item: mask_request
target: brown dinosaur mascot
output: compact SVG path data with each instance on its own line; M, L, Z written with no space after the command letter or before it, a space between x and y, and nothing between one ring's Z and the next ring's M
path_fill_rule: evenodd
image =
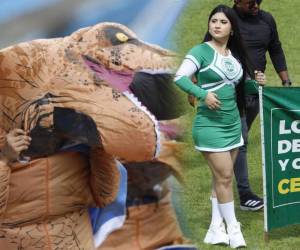
M156 120L147 109L163 117L163 107L159 110L151 110L151 102L147 104L148 109L142 105L147 99L139 101L139 83L143 82L144 77L162 89L162 93L169 93L167 84L174 65L174 54L159 47L143 43L127 28L119 24L109 23L103 23L82 29L65 38L36 40L11 46L0 51L0 112L1 142L5 143L5 134L15 128L22 128L32 139L29 148L20 156L30 160L26 163L0 161L0 249L12 250L19 249L29 250L44 249L94 249L91 227L87 211L88 206L104 206L112 201L116 195L119 178L115 159L129 162L148 161L158 156L159 148L164 152L165 143L160 143L159 132ZM88 153L84 154L73 149L77 144L83 144L89 147ZM170 95L162 98L175 98Z

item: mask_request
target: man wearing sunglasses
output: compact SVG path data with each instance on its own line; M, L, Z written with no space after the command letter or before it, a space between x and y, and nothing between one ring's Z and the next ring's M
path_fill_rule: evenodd
M274 67L284 86L292 85L289 79L285 57L279 38L276 26L276 22L271 14L260 9L261 0L234 0L234 4L233 8L237 13L240 31L243 39L248 50L247 51L252 62L255 70L264 72L266 67L266 52L268 51ZM253 92L249 91L246 91L245 96L246 101L245 106L245 116L241 117L243 134L245 145L241 147L235 165L235 173L240 199L241 210L257 211L263 207L263 200L252 192L249 183L248 177L247 154L247 142L248 132L259 111L259 101L258 94Z

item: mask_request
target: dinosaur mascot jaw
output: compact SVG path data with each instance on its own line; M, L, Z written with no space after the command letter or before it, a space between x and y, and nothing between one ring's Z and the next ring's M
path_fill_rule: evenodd
M86 64L99 78L103 79L114 89L122 93L127 92L132 93L140 102L144 106L159 120L167 120L177 118L178 114L175 109L176 104L174 99L177 95L172 83L173 79L173 74L168 70L153 71L147 70L135 72L133 70L119 71L107 69L104 65L90 57L86 56L84 60Z

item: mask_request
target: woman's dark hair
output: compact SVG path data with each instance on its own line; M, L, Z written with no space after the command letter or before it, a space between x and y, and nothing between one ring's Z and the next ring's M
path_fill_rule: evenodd
M247 75L254 79L254 68L250 60L242 38L240 32L235 11L231 8L225 5L217 5L212 11L209 16L208 21L208 26L211 19L214 14L219 13L223 13L227 17L231 24L232 30L233 31L228 40L227 47L231 51L233 56L238 59L242 66L243 70L243 76L241 80L241 83L237 85L236 89L237 93L237 102L240 112L243 112L244 108L245 99L244 88L244 83ZM211 35L208 30L204 38L204 42L212 40Z

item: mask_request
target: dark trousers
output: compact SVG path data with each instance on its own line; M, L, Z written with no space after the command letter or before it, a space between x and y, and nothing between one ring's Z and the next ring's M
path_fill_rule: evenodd
M251 191L248 175L247 153L248 135L250 129L252 124L256 117L259 112L259 99L258 95L246 95L246 115L241 118L242 130L242 134L244 141L244 145L239 148L239 152L235 163L234 170L238 190L240 198L245 194Z

